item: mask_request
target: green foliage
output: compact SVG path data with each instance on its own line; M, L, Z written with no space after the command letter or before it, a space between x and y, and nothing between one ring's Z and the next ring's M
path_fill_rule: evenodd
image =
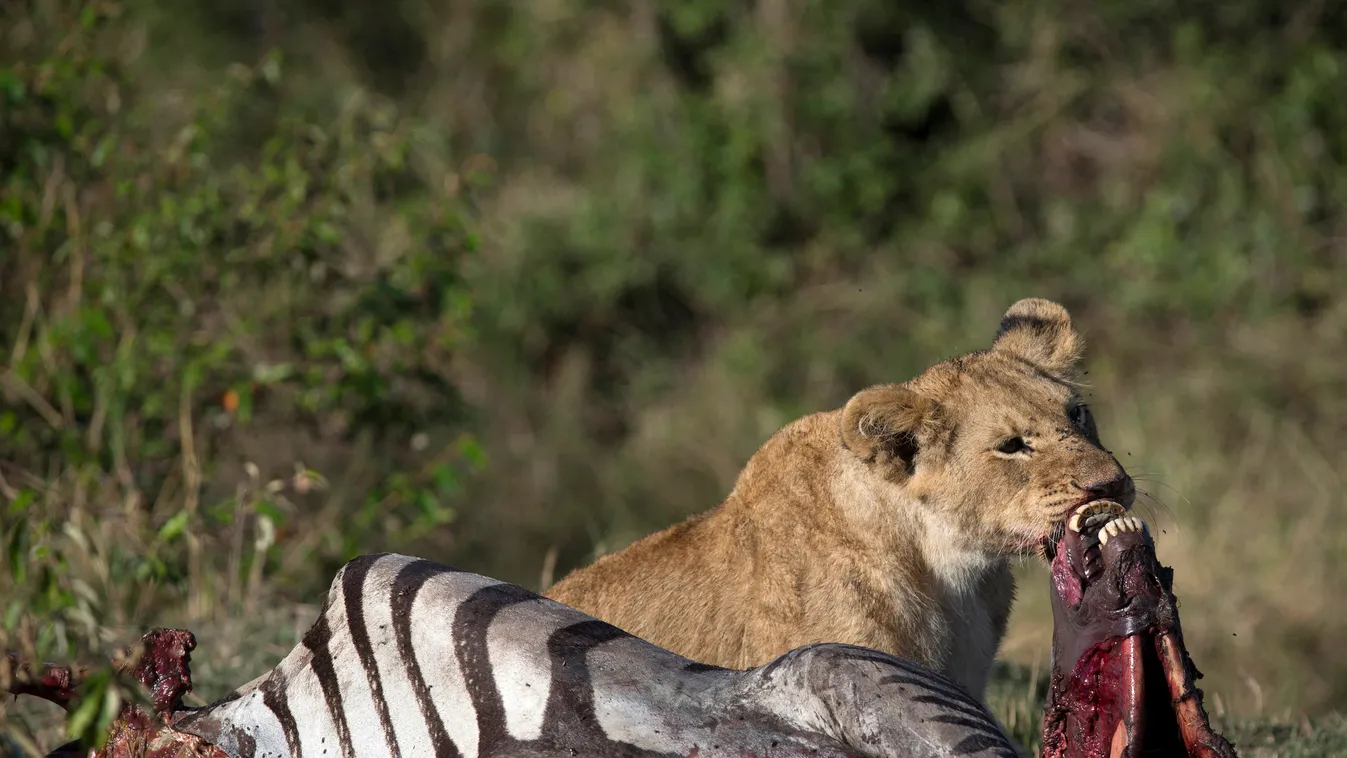
M0 239L0 335L6 348L0 430L4 620L0 642L20 640L35 658L89 656L111 642L106 627L136 621L171 598L188 599L189 615L200 618L216 601L233 609L255 607L262 576L282 571L306 597L325 587L335 564L371 547L371 530L392 546L452 522L460 470L481 458L478 445L458 426L459 400L440 375L468 332L471 300L456 270L477 244L465 217L468 183L452 198L440 191L443 179L416 166L442 150L433 135L386 100L355 88L315 119L285 106L283 56L273 53L252 66L231 66L204 88L167 99L145 88L117 47L132 27L115 4L35 3L0 62ZM352 507L347 530L309 530L307 523L324 516L303 496L324 486L323 475L286 460L246 462L242 485L219 480L216 451L281 420L334 438L360 442L376 475ZM71 736L97 736L121 703L109 669L94 675L90 697L71 715ZM433 448L412 438L442 429L459 438Z
M407 442L414 433L455 420L457 398L440 376L465 333L472 302L456 271L476 244L459 205L426 190L430 179L411 165L439 148L424 127L379 98L354 90L319 122L284 108L282 57L270 54L252 68L232 67L209 88L168 103L144 92L118 57L101 52L122 27L115 7L91 3L79 9L80 26L58 33L63 15L38 28L45 35L5 69L4 229L14 255L7 258L0 316L12 357L6 371L5 458L21 472L40 476L55 464L91 482L106 478L140 505L157 499L177 473L191 493L187 510L162 514L157 541L171 544L187 530L215 531L226 524L191 503L212 471L194 450L228 443L229 432L277 412L290 424L318 426L348 439L370 434L373 446ZM375 508L412 533L447 523L453 510L440 501L455 487L453 472L443 463L373 488L363 515ZM388 469L409 461L397 453L375 453ZM354 548L338 542L331 549L347 557ZM355 233L352 219L375 222Z

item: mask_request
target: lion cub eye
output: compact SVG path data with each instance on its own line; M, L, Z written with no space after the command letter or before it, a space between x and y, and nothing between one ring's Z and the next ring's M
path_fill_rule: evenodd
M1026 441L1021 437L1016 436L1003 441L994 449L999 453L1007 455L1011 455L1020 453L1031 452L1032 449Z
M1097 438L1097 432L1092 414L1087 405L1083 403L1077 403L1068 409L1068 415L1071 423L1087 437L1093 439Z
M1069 410L1069 416L1072 422L1079 428L1084 429L1088 428L1092 420L1090 411L1087 405L1082 403L1074 406Z

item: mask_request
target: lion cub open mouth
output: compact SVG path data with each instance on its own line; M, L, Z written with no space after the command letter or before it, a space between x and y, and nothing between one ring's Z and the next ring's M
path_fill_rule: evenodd
M1141 519L1128 515L1128 509L1116 501L1101 499L1087 502L1077 507L1066 520L1055 524L1051 535L1042 546L1045 559L1053 567L1054 579L1063 583L1062 592L1074 604L1078 601L1086 583L1098 576L1102 569L1101 549L1110 539L1124 533L1138 533L1144 531L1145 526Z

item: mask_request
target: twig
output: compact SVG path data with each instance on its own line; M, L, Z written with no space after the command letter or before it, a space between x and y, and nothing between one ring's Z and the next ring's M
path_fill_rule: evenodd
M17 367L26 353L34 321L40 305L40 296L36 285L30 281L25 288L26 304L24 312L11 353L9 364L10 368Z
M68 314L77 309L82 296L85 267L85 249L79 212L75 197L75 190L72 184L67 183L64 187L64 196L68 236L72 246L72 257L70 281L64 306Z
M0 372L0 383L8 394L16 395L41 415L47 423L55 429L60 430L65 429L65 420L60 412L26 382L12 370L6 369Z
M558 548L553 544L545 554L539 582L539 592L544 593L550 588L553 583L556 563L558 555Z
M3 473L3 469L0 469L0 495L11 501L15 500L18 496L18 491L9 484Z
M203 600L200 589L202 576L200 541L192 530L195 525L200 493L200 469L195 450L191 403L191 385L185 381L180 394L179 417L179 428L182 452L182 467L185 492L185 508L188 514L185 532L189 555L189 611L193 618L201 618L204 613Z

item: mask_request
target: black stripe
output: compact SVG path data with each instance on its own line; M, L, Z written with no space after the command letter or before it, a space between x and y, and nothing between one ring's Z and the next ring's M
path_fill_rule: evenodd
M298 736L297 727L293 714L288 705L288 699L285 691L287 682L283 671L277 667L259 687L262 692L264 705L275 715L283 731L292 758L302 758L302 750Z
M955 701L939 695L920 695L912 698L912 702L931 704L941 708L957 711L969 717L986 720L988 717L986 711L963 702Z
M994 739L1002 739L999 730L985 720L976 720L957 715L940 715L929 718L929 721L961 727L973 733L984 734Z
M327 616L331 606L323 610L318 619L303 639L303 643L311 652L310 665L319 682L329 714L332 718L336 732L336 740L346 758L353 757L353 747L351 743L342 696L329 645L332 636Z
M842 657L846 659L870 662L886 667L897 668L908 673L910 677L891 675L879 680L881 685L897 681L914 686L924 687L942 693L980 709L986 709L983 705L974 699L961 685L940 673L909 659L901 658L871 650L859 649Z
M390 755L396 758L402 758L389 712L373 647L370 640L364 613L364 584L370 569L379 558L375 556L363 556L350 561L345 567L342 577L342 585L347 621L353 644L364 670Z
M448 734L442 717L436 708L430 696L430 690L415 654L412 638L411 611L418 594L427 581L453 570L425 560L412 560L401 569L392 584L390 610L400 658L409 678L423 718L427 727L436 758L462 758Z
M967 697L972 697L963 686L941 672L909 659L896 657L891 660L895 666L929 681L936 685L951 689Z
M252 735L237 727L231 728L231 735L234 740L238 758L255 758L256 746L255 740Z
M874 651L869 651L859 650L857 651L849 652L840 657L844 660L855 660L875 663L884 666L889 667L896 664L900 666L904 662L897 658Z
M1017 758L1017 754L1006 743L1003 737L991 738L981 734L967 736L952 748L955 755L970 755L991 748L1003 748L997 750L995 754L1007 758Z
M984 709L984 706L965 693L942 682L918 677L894 674L883 678L879 681L880 685L895 683L901 683L935 692L954 701L963 703L978 709Z
M518 586L509 584L498 584L479 589L461 603L455 612L452 629L456 657L465 680L465 684L475 710L479 736L478 755L486 755L509 740L502 697L495 683L495 675L489 659L487 643L487 631L492 621L501 610L512 605L538 599L538 595Z
M610 624L594 619L588 619L557 630L549 638L547 644L552 671L552 685L544 721L544 736L556 740L573 741L577 736L584 735L600 741L607 740L596 718L594 706L594 689L586 658L589 650L609 641L633 636Z
M1061 324L1039 317L1019 315L1012 315L1002 318L996 338L998 340L1008 333L1022 329L1033 332L1036 336L1045 337L1050 336Z
M898 683L905 684L927 690L971 706L980 710L986 710L986 706L981 703L957 685L949 681L936 679L926 676L921 676L921 672L914 672L910 669L907 675L893 675L887 676L880 680L880 684Z
M770 682L777 669L786 663L788 658L793 660L795 656L792 656L789 652L779 656L775 659L764 665L758 669L758 675L764 679L764 681Z

